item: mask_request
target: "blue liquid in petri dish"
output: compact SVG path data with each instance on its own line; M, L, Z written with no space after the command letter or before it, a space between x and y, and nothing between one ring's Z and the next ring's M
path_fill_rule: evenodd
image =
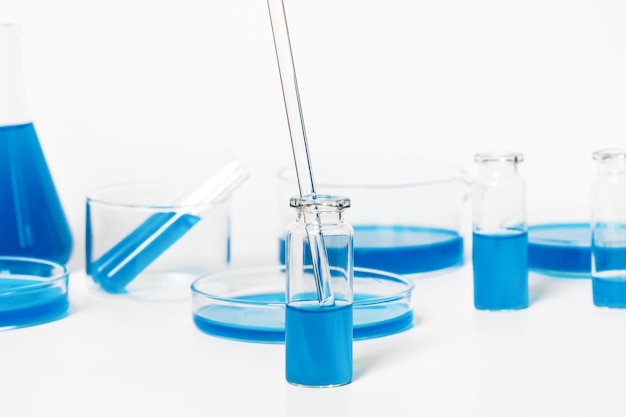
M397 274L412 274L433 272L463 265L463 238L455 231L445 229L414 226L408 226L354 225L354 265L357 267L388 271ZM285 241L282 237L279 241L280 264L285 264Z
M68 314L69 304L67 293L63 288L52 286L42 286L40 281L33 280L2 278L0 282L0 294L12 293L10 296L3 296L0 305L0 327L18 327L46 323L64 317Z
M67 262L70 257L72 248L72 236L33 124L29 123L20 125L0 126L0 195L2 199L0 206L0 255L7 255L45 259L61 263Z
M512 231L498 234L489 234L473 233L473 242L474 302L476 309L487 310L519 309L528 307L528 232L518 232Z
M352 304L342 304L338 302L331 306L321 306L315 301L286 306L285 317L285 325L286 377L287 381L294 384L312 386L321 386L340 385L349 383L352 379L353 308Z
M533 271L549 276L569 278L589 278L591 273L591 231L589 223L579 222L581 223L561 223L534 225L528 228L528 254L529 268Z
M126 286L133 280L163 253L176 242L199 221L199 217L189 214L178 214L174 212L164 212L151 215L150 217L118 243L96 260L91 259L92 236L89 228L87 232L86 241L88 259L86 268L87 272L104 291L115 294L126 292ZM87 224L90 224L90 212L88 204L86 213Z
M193 319L196 326L205 333L224 338L244 341L264 343L283 343L285 339L285 324L284 293L268 293L237 297L236 300L263 303L266 308L260 309L247 308L239 306L214 304L203 307L193 314ZM400 303L384 305L378 304L367 304L368 300L381 297L367 294L355 294L353 310L353 340L363 340L386 336L404 331L413 326L413 314L409 306Z

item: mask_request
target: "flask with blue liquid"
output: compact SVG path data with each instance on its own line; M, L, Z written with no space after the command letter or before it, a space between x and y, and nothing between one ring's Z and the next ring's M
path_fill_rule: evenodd
M474 156L478 166L478 175L473 185L472 204L473 229L472 252L474 291L474 305L477 310L512 310L527 308L529 301L528 278L528 241L525 194L525 181L518 172L517 165L523 161L523 154L510 152L498 153L481 153Z
M9 255L44 259L64 263L70 259L72 248L72 236L39 140L32 121L28 113L23 89L21 61L21 28L18 24L0 22L0 255Z

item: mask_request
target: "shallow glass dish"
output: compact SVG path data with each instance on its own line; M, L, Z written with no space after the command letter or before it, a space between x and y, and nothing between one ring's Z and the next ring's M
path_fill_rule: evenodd
M591 273L591 229L589 223L581 222L574 222L570 223L548 223L529 226L528 232L529 246L529 266L532 271L548 276L568 278L589 278Z
M68 271L65 266L51 261L33 258L0 256L0 326L2 330L22 327L45 323L65 317L69 312L68 289Z
M191 286L193 317L195 325L203 332L214 336L243 341L266 343L284 343L285 311L284 304L285 282L286 278L284 266L231 270L205 275L197 279ZM397 333L413 327L413 314L411 304L411 297L414 286L412 282L398 275L392 273L356 267L354 274L354 303L353 307L354 333L354 340L372 339Z

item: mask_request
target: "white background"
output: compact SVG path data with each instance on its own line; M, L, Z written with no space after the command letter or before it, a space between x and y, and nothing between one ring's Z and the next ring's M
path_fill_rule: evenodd
M465 1L367 0L285 0L313 162L338 154L357 157L407 155L445 160L473 171L473 153L494 148L524 152L523 172L528 182L528 213L587 206L593 149L626 144L626 3L618 0ZM264 257L274 245L278 221L275 170L293 162L265 0L150 0L1 0L0 19L22 23L25 87L32 116L76 240L70 267L79 272L84 262L84 197L90 189L106 183L145 178L194 178L212 157L227 149L238 156L252 176L235 194L233 214L233 259L236 264L275 261ZM623 370L623 314L600 312L591 306L589 281L552 281L542 286L563 293L516 316L481 316L472 310L466 269L424 284L416 298L416 312L421 319L414 331L359 347L361 365L369 359L376 365L344 390L329 391L313 401L339 415L385 413L388 406L425 415L540 415L541 410L577 416L598 407L607 414L616 411L606 384L612 369ZM168 324L181 334L160 334L158 324L149 322L136 332L123 312L140 321L144 312L125 304L107 306L85 294L76 283L73 315L61 322L0 335L0 356L13 357L0 368L0 415L60 415L66 405L68 415L111 415L122 410L163 415L211 415L213 406L230 407L236 416L244 412L294 416L294 405L307 400L283 383L279 346L238 344L195 333L188 316ZM29 403L31 394L51 388L40 403ZM126 338L134 359L112 341ZM47 347L60 364L45 368ZM42 372L35 381L26 369L34 365ZM215 355L225 355L222 365L215 365ZM411 349L425 362L416 365Z

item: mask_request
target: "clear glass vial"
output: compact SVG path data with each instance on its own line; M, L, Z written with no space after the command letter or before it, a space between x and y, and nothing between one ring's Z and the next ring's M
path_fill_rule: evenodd
M592 277L593 299L595 305L609 307L626 308L626 149L605 149L593 152L593 158L597 163L597 172L592 181L591 200L592 214L591 218L592 240Z
M518 171L518 164L524 160L521 153L507 152L509 153L480 153L475 155L475 161L478 165L477 177L473 185L472 200L473 238L472 260L473 264L474 304L476 309L485 310L501 310L520 309L528 307L528 241L526 211L526 190L525 181Z
M305 386L328 387L349 384L352 379L353 307L353 227L344 220L344 210L350 206L350 199L338 196L314 194L309 196L291 198L290 204L296 211L296 221L290 224L286 234L286 267L287 277L285 323L286 377L290 384ZM310 242L328 262L319 275L315 273L311 255ZM322 244L315 244L317 239L321 239Z

